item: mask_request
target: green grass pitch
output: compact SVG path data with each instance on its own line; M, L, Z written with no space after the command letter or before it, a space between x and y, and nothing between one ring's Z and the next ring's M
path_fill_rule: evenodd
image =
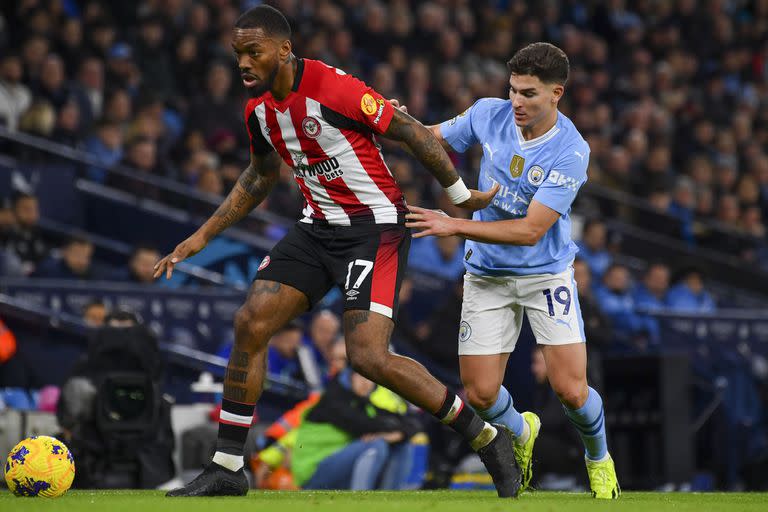
M596 501L586 494L543 492L525 494L516 500L500 500L490 491L336 492L303 491L299 492L252 492L245 498L165 498L162 491L70 491L60 499L16 498L8 492L0 492L0 511L111 512L245 512L249 511L290 512L466 512L493 511L548 512L592 512L600 510L650 512L701 512L720 511L747 512L768 511L768 493L659 493L625 492L619 501Z

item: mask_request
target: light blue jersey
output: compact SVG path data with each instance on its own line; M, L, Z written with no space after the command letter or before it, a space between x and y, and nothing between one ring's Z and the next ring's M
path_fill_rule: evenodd
M570 120L559 111L556 123L547 133L525 142L520 128L516 125L511 101L494 98L485 98L479 100L464 113L440 125L442 136L457 152L465 152L472 144L480 144L483 148L478 187L481 191L490 190L497 181L501 186L491 205L474 213L473 219L479 221L494 221L526 217L529 204L534 199L562 215L534 247L483 243L467 240L465 265L468 272L480 275L513 275L556 274L565 270L578 250L571 238L570 210L579 188L586 182L590 148Z

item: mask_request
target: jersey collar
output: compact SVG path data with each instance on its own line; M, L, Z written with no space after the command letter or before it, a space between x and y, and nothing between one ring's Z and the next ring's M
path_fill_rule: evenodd
M300 83L302 79L304 70L305 63L303 58L297 58L297 68L293 84L291 89L293 92L297 92L299 88Z
M519 126L515 123L515 129L521 149L529 149L540 145L550 140L559 133L560 129L558 122L561 114L558 111L558 119L551 129L538 137L530 140L525 140Z

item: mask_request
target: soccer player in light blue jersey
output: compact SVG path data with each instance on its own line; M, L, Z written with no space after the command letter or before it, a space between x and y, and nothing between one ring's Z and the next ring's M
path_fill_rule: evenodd
M570 70L566 54L554 45L539 42L519 50L507 64L511 72L509 99L483 98L459 116L430 129L447 150L463 152L476 143L483 147L478 189L490 190L498 184L500 188L491 205L476 212L471 220L453 218L436 211L411 206L407 225L420 231L414 237L456 235L466 239L464 298L459 336L460 370L470 403L486 421L504 424L515 436L515 453L523 473L523 486L530 484L533 446L542 423L533 412L518 412L508 391L502 385L507 361L517 341L525 313L545 357L549 380L584 443L586 464L593 495L598 498L616 498L621 494L614 466L607 448L602 398L587 382L585 337L572 265L577 248L571 237L570 208L580 187L586 182L590 148L571 121L557 109Z

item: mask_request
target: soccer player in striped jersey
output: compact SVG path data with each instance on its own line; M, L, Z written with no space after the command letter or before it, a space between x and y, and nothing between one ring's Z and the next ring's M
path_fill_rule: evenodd
M250 138L251 162L231 192L211 218L156 265L155 276L170 276L176 263L202 250L210 240L247 214L265 198L276 181L282 162L290 166L305 199L304 216L264 259L245 302L235 316L235 342L226 371L216 453L202 474L184 487L167 493L171 496L243 495L249 487L243 470L243 448L263 382L267 343L274 332L318 302L334 285L341 288L345 298L344 329L350 363L356 371L433 414L461 434L479 454L493 478L500 497L516 497L521 477L509 432L484 421L417 362L387 351L397 309L398 291L405 269L411 233L404 225L407 208L401 192L385 162L374 137L378 135L402 142L437 179L455 204L473 210L488 206L498 188L482 192L465 187L443 148L428 129L392 105L364 83L322 62L297 58L292 52L289 24L279 10L260 5L244 13L237 21L231 42L242 79L251 96L245 108L245 120Z

